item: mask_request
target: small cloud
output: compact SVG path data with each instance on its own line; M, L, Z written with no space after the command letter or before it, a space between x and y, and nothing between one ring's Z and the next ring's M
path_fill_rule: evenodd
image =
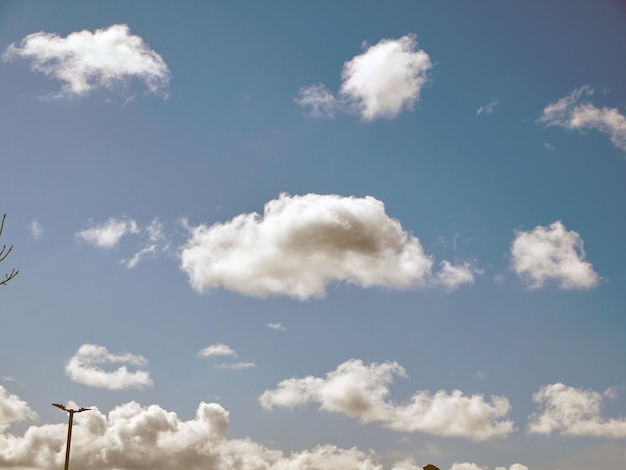
M486 372L480 369L476 372L476 378L480 381L484 380L488 375Z
M493 98L487 105L481 106L479 108L476 113L477 117L483 113L490 114L494 112L496 107L499 103L498 99Z
M112 248L118 244L122 237L129 234L137 234L139 231L137 224L133 219L127 218L109 218L106 223L94 225L89 229L76 233L76 237L82 239L95 246L102 248Z
M551 144L547 142L544 143L544 148L549 151L554 151L555 147Z
M440 263L440 269L435 276L435 284L442 285L447 291L452 291L464 284L473 284L475 279L473 274L480 274L483 272L472 265L474 264L467 261L454 265L445 260Z
M149 372L141 370L129 371L126 365L143 366L147 365L147 360L142 356L128 353L119 355L110 353L105 347L92 344L82 344L76 354L69 359L65 368L67 376L73 381L88 386L116 390L132 388L140 389L152 386L152 382ZM107 371L101 368L101 364L115 364L118 363L125 364L115 370Z
M301 106L309 109L308 116L320 118L332 118L339 112L359 115L364 122L382 118L393 119L405 110L410 110L419 99L421 90L428 83L428 73L432 66L430 58L426 52L417 48L417 43L414 35L410 34L397 39L384 39L375 45L368 47L364 44L365 51L345 63L341 75L343 81L337 98L335 97L321 84L301 88L295 102Z
M583 102L583 98L592 96L594 92L591 87L584 86L575 90L569 95L545 107L543 113L538 122L547 126L555 126L570 130L577 130L592 129L609 135L612 144L617 148L626 151L626 117L615 108L597 108L590 101Z
M198 357L202 357L206 358L209 357L213 357L228 356L237 357L236 351L232 349L228 346L221 343L210 345L198 352Z
M540 412L531 416L528 431L531 433L548 435L554 432L568 436L589 436L622 439L626 438L626 417L607 419L603 418L600 411L604 395L594 391L571 387L560 383L556 383L541 388L537 393L533 395L533 399L541 408ZM607 396L606 391L604 397L610 397L616 393L613 389Z
M10 376L3 376L0 378L0 382L14 382L15 380L16 379Z
M35 219L34 218L30 225L30 230L32 234L35 239L40 239L43 235L44 230L40 223Z
M125 265L129 269L133 268L145 257L152 254L153 255L155 254L158 247L158 245L150 245L143 248L132 256L130 259L122 259L121 264Z
M548 227L538 226L531 231L517 231L510 252L513 262L513 269L517 275L527 282L530 288L538 288L543 286L547 281L552 280L558 281L561 289L581 289L593 287L599 283L600 277L593 269L593 265L585 260L585 253L580 235L574 231L567 231L561 221L556 221Z
M236 370L253 368L257 366L253 363L249 362L239 362L235 363L225 363L217 364L213 367L223 369L232 369Z
M266 325L267 327L277 331L285 331L287 330L280 322L274 323L271 322Z
M320 84L307 87L300 88L298 95L294 100L299 106L309 109L307 116L311 118L321 118L330 119L334 118L338 109L341 105L337 100L327 89L324 85Z
M105 88L110 89L132 78L137 78L143 81L149 93L155 93L167 98L167 91L170 79L170 71L160 55L148 47L140 36L130 34L128 26L124 24L116 24L104 29L99 29L93 32L86 30L71 33L65 38L52 33L38 32L26 36L19 45L12 43L1 56L6 62L18 56L32 60L32 70L65 82L58 96L86 95L95 88Z

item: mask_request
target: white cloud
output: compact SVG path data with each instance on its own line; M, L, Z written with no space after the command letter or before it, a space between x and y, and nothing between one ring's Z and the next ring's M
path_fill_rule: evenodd
M283 326L280 322L274 323L271 322L266 325L266 326L277 331L285 331L287 330L285 326Z
M148 363L144 357L128 353L120 355L111 354L105 347L91 344L82 344L75 355L70 358L65 367L67 376L73 381L84 385L115 390L134 388L140 389L152 386L152 382L149 372L142 370L131 371L124 365L113 371L105 371L98 365L105 364L114 364L118 363L136 366L144 366Z
M548 279L558 281L561 289L572 289L589 288L598 284L600 277L593 269L592 264L585 261L585 252L583 248L583 241L576 231L567 231L561 221L556 221L548 227L538 226L531 231L516 231L516 237L511 248L511 253L513 264L513 270L528 283L531 288L537 288L543 286Z
M139 262L145 257L149 255L153 255L157 252L158 245L150 245L143 248L132 256L130 259L124 259L120 262L123 264L129 269L136 267Z
M407 288L423 286L432 265L431 257L425 255L418 239L406 233L398 222L387 215L382 202L370 196L362 198L311 194L296 196L281 194L279 198L266 203L263 216L256 213L242 214L228 222L190 228L191 235L181 252L181 267L188 276L191 286L199 291L220 287L252 296L283 295L303 299L324 294L327 284L333 281L346 281L363 287L380 286L395 288Z
M135 221L129 218L123 218L117 219L112 217L102 224L97 224L89 229L76 233L76 236L100 248L111 248L118 244L122 237L128 234L138 234L139 230Z
M626 152L626 117L614 108L598 108L589 102L581 102L582 98L593 95L593 89L588 86L584 86L575 90L569 95L545 107L542 116L537 121L547 126L556 126L571 130L593 129L609 135L614 146Z
M406 35L398 39L384 39L375 45L368 47L364 52L345 63L342 72L342 83L337 99L321 84L302 88L295 100L301 106L310 108L309 116L331 118L338 112L357 112L365 122L381 118L393 119L403 111L412 108L419 99L421 91L428 81L428 72L432 66L429 56L424 51L417 48L417 43L414 35Z
M23 39L19 46L14 43L7 48L2 57L6 61L18 56L32 60L32 69L64 82L60 95L85 95L97 87L111 88L132 78L137 78L143 81L150 93L159 93L166 97L170 76L169 69L159 54L150 49L140 36L130 34L128 26L124 24L117 24L104 29L99 29L94 32L85 30L71 33L64 38L52 33L41 32L30 34Z
M450 468L450 470L488 470L488 467L482 467L474 463L465 462L461 463L454 463ZM529 470L528 467L518 463L515 463L508 468L508 470ZM507 467L497 467L493 470L507 470Z
M494 112L496 107L499 103L500 102L496 99L492 99L487 105L481 106L479 108L476 113L477 116L483 113L485 113L490 114Z
M457 436L479 441L494 438L506 437L515 430L511 420L500 420L510 412L510 404L505 397L492 396L489 403L482 395L465 396L461 391L455 390L450 393L439 391L432 395L427 391L417 391L408 403L397 405L387 400L394 376L406 377L406 371L395 362L365 364L360 360L352 359L342 364L323 378L309 376L301 379L293 378L280 382L275 390L266 390L259 398L260 405L269 410L275 407L292 408L314 402L319 403L322 410L341 413L365 423L377 422L390 429L401 432L420 432L441 436Z
M473 266L470 262L466 261L459 264L453 265L445 260L440 263L440 269L435 276L435 283L441 285L446 289L450 291L454 290L464 284L474 284L474 273L479 274L482 272Z
M92 406L90 411L76 415L72 438L72 466L76 468L89 468L98 470L148 468L155 470L169 470L175 468L184 468L188 470L299 470L303 469L328 470L383 470L379 457L372 451L362 451L356 448L342 449L327 444L287 455L280 451L268 448L248 439L228 439L229 413L217 403L200 403L194 418L186 421L156 405L143 407L134 401L116 407L107 414ZM0 466L15 468L56 468L62 465L65 455L65 441L66 423L32 426L20 437L0 433ZM417 470L417 466L409 467L410 461L393 466L392 470L410 469Z
M30 229L32 234L35 239L40 239L43 235L43 228L39 222L35 219L34 218L30 225Z
M232 349L228 346L221 343L210 345L198 352L198 357L217 357L228 356L237 357L236 351Z
M213 367L220 369L227 369L240 370L244 369L255 368L256 366L254 363L250 362L238 362L234 363L223 363L217 364Z
M626 438L626 417L610 419L606 419L601 416L601 407L603 399L603 394L593 391L580 389L568 386L561 383L556 383L542 387L532 398L540 405L541 411L531 417L528 429L530 433L549 434L556 432L568 436L590 436L620 439ZM613 388L604 393L604 397L609 397L616 392Z
M0 385L0 432L4 431L9 425L13 423L36 418L36 414L32 411L27 403L19 398L17 395L11 394L4 387Z

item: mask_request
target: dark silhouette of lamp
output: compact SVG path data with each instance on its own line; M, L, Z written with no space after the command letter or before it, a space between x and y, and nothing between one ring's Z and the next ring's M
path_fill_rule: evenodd
M77 410L67 408L61 404L54 403L51 405L69 413L68 432L67 436L66 453L64 470L68 470L69 466L70 450L71 437L72 433L73 420L73 416L75 413L79 413L90 410L90 408L84 408L82 407Z

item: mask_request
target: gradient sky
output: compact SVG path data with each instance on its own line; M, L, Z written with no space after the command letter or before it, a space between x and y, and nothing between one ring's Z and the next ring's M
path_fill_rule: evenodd
M0 267L0 277L16 268L20 274L0 289L0 469L53 469L63 464L67 416L49 405L54 402L93 408L75 417L72 466L99 469L356 469L415 470L430 462L445 470L544 470L623 469L626 464L626 210L626 2L619 0L424 2L276 2L25 1L0 2L0 213L8 213L1 242L15 247Z

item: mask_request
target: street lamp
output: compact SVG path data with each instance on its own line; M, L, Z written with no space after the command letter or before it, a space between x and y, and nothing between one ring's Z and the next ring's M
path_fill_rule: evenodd
M73 421L73 417L74 413L78 413L90 410L89 408L81 408L77 410L67 408L60 404L54 403L51 405L69 413L69 418L67 439L65 463L64 470L68 470L69 465L70 449Z

